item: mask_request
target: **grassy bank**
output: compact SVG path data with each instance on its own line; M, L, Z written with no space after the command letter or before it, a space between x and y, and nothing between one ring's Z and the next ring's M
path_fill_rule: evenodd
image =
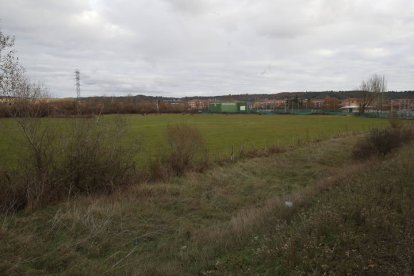
M312 270L359 271L367 267L373 271L398 268L380 260L394 257L402 264L402 269L410 268L408 246L412 240L412 197L413 147L407 147L384 162L356 163L349 157L356 138L346 137L299 147L295 150L267 157L249 159L220 168L214 168L203 174L193 174L164 183L137 185L109 196L84 197L28 213L21 212L14 215L1 217L0 240L1 253L0 273L9 274L31 273L35 274L54 273L80 274L125 273L145 274L250 273L271 273L291 271L308 272ZM294 208L284 208L284 200L293 200ZM398 251L386 251L392 247Z
M233 149L236 156L243 150L267 147L274 144L284 146L294 144L299 140L304 141L329 138L341 133L360 132L376 127L383 127L387 125L387 120L362 118L347 116L305 116L279 115L271 116L249 115L234 115L200 114L196 115L182 114L164 114L160 115L120 115L127 127L126 137L124 143L132 145L137 138L141 144L141 149L135 159L140 163L147 163L148 159L158 156L165 151L167 146L165 136L166 129L169 125L184 124L196 126L200 131L207 144L211 160L218 160L230 157ZM0 119L0 168L9 168L17 165L19 152L21 150L22 138L16 123L11 119ZM59 133L64 133L73 119L63 118L45 118L43 126L57 128ZM109 123L118 117L117 116L103 116L102 123Z
M357 274L380 275L412 275L414 271L414 167L413 162L414 148L412 144L382 163L374 162L369 163L355 173L350 171L350 176L322 184L321 189L327 191L311 196L301 194L297 199L299 209L280 212L269 212L267 217L254 226L249 233L241 237L232 249L217 258L215 263L203 271L219 275L228 273L243 274L269 274L273 275L296 274Z

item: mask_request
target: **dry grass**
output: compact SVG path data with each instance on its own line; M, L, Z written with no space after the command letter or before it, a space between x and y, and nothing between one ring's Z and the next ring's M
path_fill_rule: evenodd
M254 225L252 230L242 235L240 239L216 258L215 263L207 265L204 271L213 274L225 274L229 273L242 274L357 274L362 272L374 275L405 275L412 274L414 267L413 259L414 231L413 203L410 199L414 195L412 158L414 147L411 145L384 162L366 163L361 166L352 166L340 176L323 181L313 188L290 198L299 208L295 211L290 208L285 208L283 213L278 212L282 204L276 204L276 212L266 212L265 219L255 219L248 224Z
M206 267L213 267L212 273L216 269L216 265L212 265L211 256L216 256L225 255L229 248L243 247L245 240L261 232L263 227L267 227L270 218L276 219L284 222L292 220L298 212L309 207L314 199L316 197L322 193L329 191L339 185L350 176L360 174L377 163L375 160L369 163L357 164L351 164L335 172L333 176L329 176L319 180L314 184L306 187L288 195L272 197L267 200L261 205L248 208L241 210L224 223L215 225L202 229L193 237L188 246L191 250L191 254L187 255L186 258L193 259L195 258ZM291 202L293 207L286 207L287 202Z

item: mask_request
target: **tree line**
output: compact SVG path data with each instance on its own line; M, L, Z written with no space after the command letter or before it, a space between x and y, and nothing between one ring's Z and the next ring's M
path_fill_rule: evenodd
M140 114L163 113L180 113L189 112L188 104L184 102L163 102L159 100L137 100L133 98L123 97L118 98L106 97L71 99L49 99L45 97L31 101L30 103L38 112L37 116L44 117L66 117L78 115L85 116L111 114ZM0 117L14 117L19 113L18 110L20 98L4 97L0 101Z

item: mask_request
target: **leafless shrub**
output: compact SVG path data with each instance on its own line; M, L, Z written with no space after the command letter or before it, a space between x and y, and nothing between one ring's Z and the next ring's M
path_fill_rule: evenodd
M52 202L82 194L109 193L134 181L139 181L134 160L134 156L139 148L139 143L134 143L135 147L123 143L124 126L121 121L106 122L102 125L93 119L76 119L70 130L66 129L59 133L57 126L41 126L28 124L24 138L20 143L24 148L17 170L1 173L6 177L1 177L0 182L1 189L0 199L8 199L1 201L0 206L1 211L18 210L23 208L34 209Z
M354 159L361 160L368 159L372 157L374 155L375 151L375 150L372 144L366 138L360 140L355 144L353 149L352 152L352 156Z
M373 156L383 157L388 154L394 149L399 147L403 144L408 142L414 139L414 133L411 127L405 127L401 124L391 122L392 127L384 129L375 129L371 130L368 136L357 142L357 143L354 147L352 154L354 159L358 159L360 160L367 159Z
M287 149L283 147L277 145L274 145L270 146L268 150L270 154L272 154L283 153L287 151Z
M0 213L7 213L22 209L27 205L27 199L25 195L25 191L23 186L18 182L16 180L14 172L9 172L4 170L0 170Z
M108 122L102 125L93 119L77 119L73 124L69 134L69 138L65 146L65 158L62 166L66 192L68 195L75 194L88 194L100 192L111 192L115 188L128 183L135 172L134 155L138 149L139 143L132 143L127 146L123 143L123 139L125 128L124 122L120 121Z
M157 158L153 160L152 160L149 165L149 169L150 179L153 181L165 181L169 179L169 178L172 174L171 169L167 162L162 158Z
M169 126L167 129L167 140L169 147L169 154L165 159L173 174L178 176L184 174L186 171L191 169L196 170L202 170L208 166L208 157L206 145L199 131L196 127L182 124L180 125Z
M397 131L400 140L402 144L410 142L410 141L414 140L414 128L409 126L402 126L398 128L396 128L396 133Z
M58 140L52 129L42 126L39 121L30 123L23 121L26 124L24 129L25 139L19 143L23 149L20 158L19 164L16 173L16 181L20 183L24 188L29 208L32 209L51 201L55 198L56 186L57 182L59 181L57 171L59 167L59 154L57 142Z
M41 106L38 102L47 96L47 90L40 84L31 83L22 75L14 80L16 82L9 92L13 96L11 101L9 110L10 114L18 124L21 136L17 138L22 152L17 170L12 172L13 183L9 184L22 188L20 192L24 191L25 203L32 208L37 206L41 202L49 201L49 198L54 196L51 193L51 188L54 184L56 175L55 173L57 164L58 157L56 143L56 131L51 128L42 121ZM17 198L23 198L20 194Z
M403 126L402 120L395 116L394 116L390 118L389 121L391 128L396 129L401 129Z

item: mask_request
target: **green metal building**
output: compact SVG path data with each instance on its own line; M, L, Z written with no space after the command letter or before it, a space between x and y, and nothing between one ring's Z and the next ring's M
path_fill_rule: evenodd
M214 103L209 103L208 111L211 113L246 113L248 110L247 103L245 102L218 102Z

